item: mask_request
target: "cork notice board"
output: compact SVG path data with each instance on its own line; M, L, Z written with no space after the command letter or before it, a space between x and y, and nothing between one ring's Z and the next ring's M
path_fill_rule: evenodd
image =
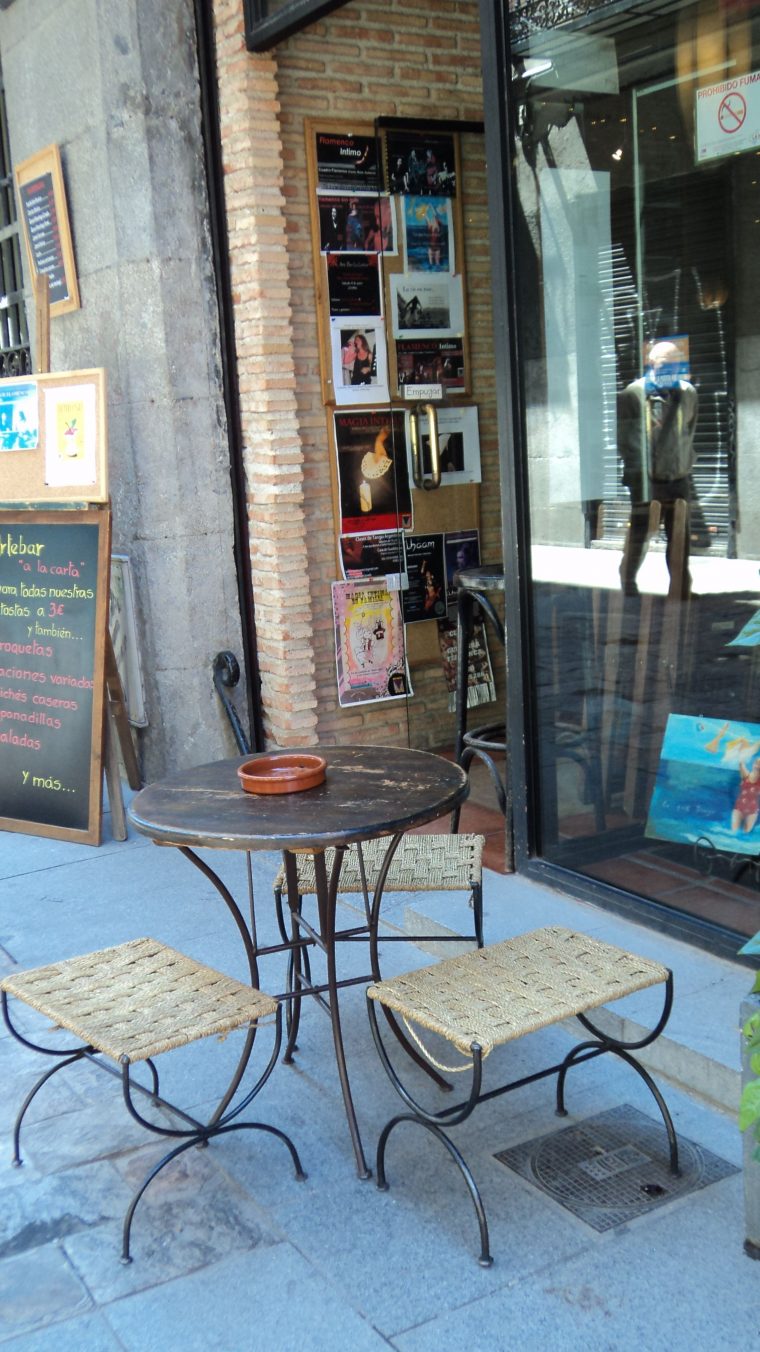
M105 373L101 368L71 372L30 376L0 381L0 505L17 504L108 502Z
M378 134L370 123L356 125L339 119L307 118L304 124L322 400L326 410L336 546L336 577L341 575L338 542L342 517L333 414L385 410L390 414L416 412L421 405L411 391L407 397L400 372L399 343L394 334L394 285L408 276L412 291L422 285L423 273L410 269L405 222L405 196L392 187L387 164L388 148L385 130ZM364 327L365 321L338 307L331 313L328 255L336 252L335 266L376 251L382 314L373 323L383 329L387 363L387 397L358 401L339 397L334 328ZM479 527L480 484L466 483L459 485L448 484L433 491L412 488L413 535ZM458 190L449 200L449 248L453 250L451 274L461 289L463 323L457 340L461 345L464 378L454 387L444 390L444 399L435 401L440 407L471 403L471 379L467 316L467 287L462 196L462 166L458 133L450 133ZM338 215L344 213L352 198L375 199L377 221L390 221L392 242L388 248L374 244L348 244L347 222L343 222L343 236L332 239L328 214L332 202ZM355 157L361 142L367 146L368 181L362 189L357 173L348 169L343 187L343 169L335 163L330 174L320 178L318 140L347 145L347 153ZM405 626L410 666L440 662L437 625L434 620ZM407 135L416 138L414 119L410 119ZM378 166L372 187L370 166ZM408 334L403 343L408 352L412 346Z

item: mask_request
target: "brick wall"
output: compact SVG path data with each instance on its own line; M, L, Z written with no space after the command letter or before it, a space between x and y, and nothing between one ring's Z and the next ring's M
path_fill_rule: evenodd
M267 733L279 745L318 740L442 745L452 740L453 721L440 665L432 662L412 670L414 699L341 710L337 698L330 584L336 575L335 534L326 415L321 396L303 118L321 116L368 123L378 116L482 118L478 8L476 0L438 0L435 6L403 0L357 0L279 46L275 54L251 55L244 49L240 0L214 0L226 189L252 545L251 554ZM487 560L501 558L485 167L483 137L463 137L463 190L473 401L478 403L484 480L481 504L482 551ZM503 706L503 674L499 676L499 698Z

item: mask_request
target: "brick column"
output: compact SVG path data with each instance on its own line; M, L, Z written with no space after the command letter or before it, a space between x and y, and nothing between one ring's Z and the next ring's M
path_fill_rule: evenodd
M221 134L236 339L256 623L266 740L280 746L314 743L317 724L310 577L304 518L304 460L297 416L291 297L289 282L282 151L274 55L247 53L244 42L241 0L214 0Z

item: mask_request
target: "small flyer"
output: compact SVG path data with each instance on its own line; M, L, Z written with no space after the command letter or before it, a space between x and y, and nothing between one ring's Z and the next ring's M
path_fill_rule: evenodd
M97 429L96 387L89 385L77 386L55 386L44 390L45 428L45 484L54 487L95 484L97 476L96 441Z
M352 194L347 195L319 192L318 199L320 230L320 252L327 253L345 251L396 254L394 222L395 214L392 199L387 196Z
M419 131L389 130L386 139L386 182L391 192L407 195L456 196L456 165L454 139L452 134Z
M376 137L323 132L316 132L316 155L318 184L320 188L335 188L351 192L360 190L377 191L380 187L380 177Z
M453 337L463 334L464 328L462 277L445 275L430 277L419 274L392 274L390 278L393 333L396 338Z
M436 272L453 273L455 269L453 221L450 198L407 196L402 199L405 246L405 264L407 272Z
M331 320L330 329L333 390L337 405L375 403L389 400L387 349L384 325L374 316L365 316L348 326L345 320Z
M335 631L336 665L339 703L341 707L377 701L404 698L412 693L405 657L403 624L398 592L389 591L372 583L347 581L332 583L332 597Z
M444 558L444 536L440 532L427 535L408 536L406 540L406 555L408 586L402 593L403 621L408 624L445 617L447 610L446 587L446 574Z
M410 529L412 525L412 506L408 465L407 416L403 411L386 408L335 412L334 419L342 535L364 534L386 530Z
M396 343L397 376L399 397L416 398L415 389L421 385L438 384L444 393L457 393L465 391L465 373L463 343L461 337L446 339L427 338L399 339Z
M330 316L380 316L382 312L382 303L378 255L359 253L328 253L326 257Z
M449 606L456 604L457 594L453 581L457 572L464 568L480 565L480 538L478 529L466 529L454 532L446 532L444 536L444 547L446 571L447 601Z
M649 807L644 836L690 845L704 845L708 850L757 856L758 850L758 818L760 814L760 724L712 717L669 714L662 743L659 765Z
M496 690L484 626L479 620L474 626L468 656L467 702L468 708L492 702L496 699ZM458 649L456 620L446 618L438 623L439 646L441 650L444 675L449 695L449 711L454 712L456 708L457 653Z
M480 450L477 405L458 408L441 408L438 412L439 456L441 468L441 487L481 482ZM431 471L429 433L421 432L421 450L423 473L429 475Z
M390 579L384 584L394 591L405 584L406 573L404 535L401 531L383 531L358 535L340 537L340 559L343 576L347 580L375 579L379 578Z
M39 443L39 425L38 388L36 382L32 380L3 379L0 383L0 452L13 450L36 449Z

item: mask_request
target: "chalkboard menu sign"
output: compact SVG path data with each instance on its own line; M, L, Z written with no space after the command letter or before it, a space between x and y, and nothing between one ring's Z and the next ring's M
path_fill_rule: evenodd
M0 511L0 828L97 844L100 840L105 648L110 547L110 513L102 508L77 511Z
M52 145L19 164L15 171L25 238L31 266L35 273L46 275L48 279L51 317L79 307L79 298L60 156L57 145Z

